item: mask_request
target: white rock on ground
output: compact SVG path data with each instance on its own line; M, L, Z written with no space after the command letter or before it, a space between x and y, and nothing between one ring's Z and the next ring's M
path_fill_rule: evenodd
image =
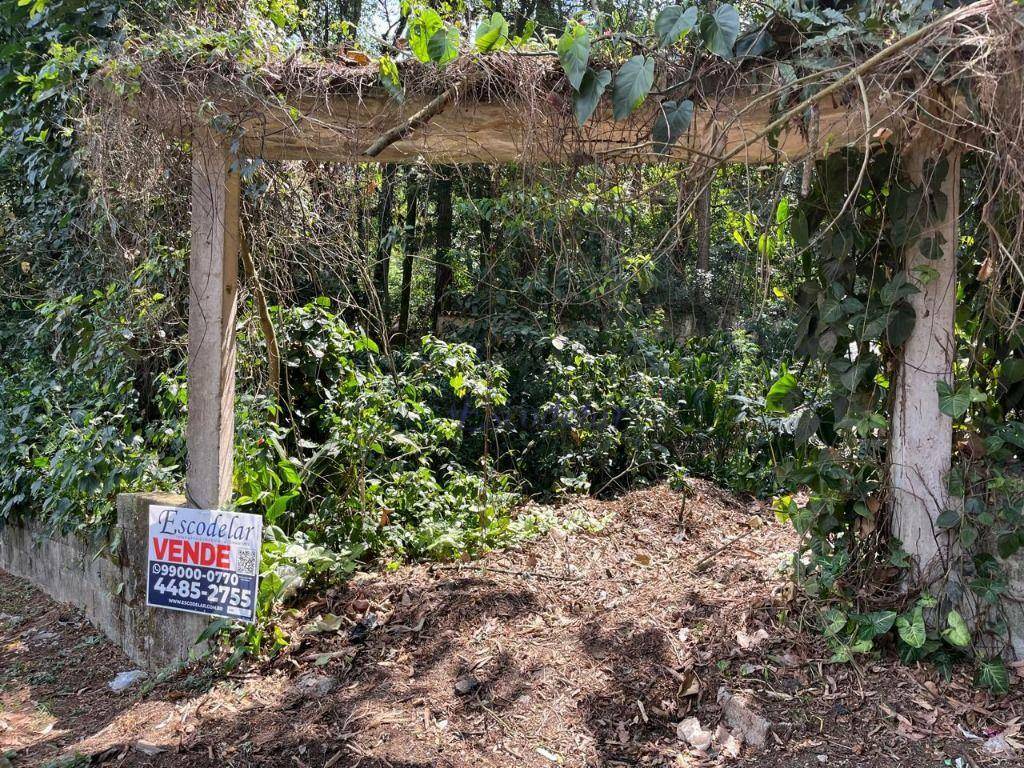
M717 694L717 702L722 709L724 718L734 736L755 749L762 747L766 740L771 725L769 721L759 714L757 705L752 698L745 694L734 694L723 686Z
M676 730L678 739L682 742L688 743L694 749L700 751L705 751L710 747L713 736L712 732L703 728L696 717L689 717L677 724Z

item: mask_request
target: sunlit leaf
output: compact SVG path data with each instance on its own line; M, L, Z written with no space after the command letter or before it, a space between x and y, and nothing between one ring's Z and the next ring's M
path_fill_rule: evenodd
M428 43L437 32L443 29L444 24L438 13L433 9L421 6L416 8L412 13L409 22L408 41L410 49L416 58L421 62L426 63L432 61L428 48Z
M912 648L920 648L924 645L926 638L926 631L922 609L919 607L914 609L913 613L909 615L905 614L896 618L896 625L898 633L903 642Z
M570 21L558 42L557 53L565 73L574 90L579 90L586 71L590 53L591 39L589 31L582 25L574 21Z
M971 640L970 632L964 619L957 611L951 610L947 617L947 627L942 633L943 638L952 645L962 648L968 646Z
M767 411L775 413L787 413L792 409L789 405L791 396L796 392L798 385L796 377L788 371L784 371L782 375L773 383L765 399L765 407Z
M508 46L509 25L500 12L494 12L490 18L482 21L478 26L475 33L475 46L478 52L484 53L501 50Z
M400 75L396 64L390 56L384 55L378 60L378 72L381 83L392 97L400 101L404 99L404 90L402 86Z

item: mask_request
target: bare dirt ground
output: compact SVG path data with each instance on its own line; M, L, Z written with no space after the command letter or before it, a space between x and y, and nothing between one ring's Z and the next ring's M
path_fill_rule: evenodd
M999 698L975 690L965 668L947 684L932 667L903 667L888 653L850 665L829 664L830 653L812 631L801 631L786 578L780 571L794 546L794 534L756 503L741 502L703 482L687 501L664 487L638 491L611 502L579 501L572 511L606 521L598 532L553 533L517 552L495 553L475 563L405 567L391 573L365 574L309 602L285 620L291 643L281 656L222 677L210 662L194 665L167 679L114 693L106 686L116 673L133 667L76 614L9 576L0 574L0 752L12 766L263 766L396 768L494 766L701 766L705 765L971 767L1024 764L1024 701L1018 665L1013 693Z

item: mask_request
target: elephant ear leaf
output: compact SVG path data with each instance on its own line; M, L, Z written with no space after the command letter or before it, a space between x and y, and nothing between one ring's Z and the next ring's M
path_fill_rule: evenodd
M734 6L726 3L717 7L713 14L705 15L701 22L701 35L708 50L724 58L731 58L733 54L733 49L739 33L740 21L738 13Z
M581 82L580 87L574 98L574 110L578 125L582 127L594 112L601 98L612 78L611 71L603 70L596 72L592 69L588 69Z
M639 54L629 59L617 72L613 88L613 115L616 120L620 120L630 115L644 100L652 87L654 79L654 59Z
M500 13L494 12L490 18L482 21L477 28L475 35L475 45L478 52L485 53L500 50L508 45L509 24Z
M671 45L679 40L695 26L698 14L696 6L685 8L673 5L661 10L655 20L655 32L662 47Z
M687 132L692 122L694 107L692 100L677 101L667 101L662 104L652 130L652 136L655 152L659 154L665 154L678 139Z
M453 26L441 29L434 33L427 42L427 50L430 60L439 66L444 66L453 60L458 56L459 40L459 31Z
M432 59L428 47L429 42L434 35L444 27L444 23L438 13L432 9L423 7L413 11L409 23L409 45L412 52L421 63L429 63Z
M567 26L557 45L557 54L567 77L574 90L578 91L586 71L590 53L591 40L589 31L582 25L572 20Z

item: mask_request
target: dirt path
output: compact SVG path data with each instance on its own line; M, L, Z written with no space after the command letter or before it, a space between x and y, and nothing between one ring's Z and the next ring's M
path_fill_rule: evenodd
M858 667L828 664L829 654L814 634L797 632L789 607L787 581L779 571L793 549L793 534L759 507L739 502L700 482L683 509L681 496L662 487L633 493L613 502L579 501L571 511L582 518L607 521L597 532L553 533L520 552L495 554L478 563L409 567L390 574L366 574L310 603L289 620L290 647L277 659L220 679L207 667L193 668L147 692L110 693L105 683L130 666L70 610L58 608L10 577L0 575L0 612L19 615L0 622L0 748L8 750L13 766L45 765L59 755L90 755L80 765L371 767L680 766L743 764L770 766L953 766L1024 765L1017 734L1024 706L1020 688L999 700L975 691L963 670L947 685L933 670L865 658Z

